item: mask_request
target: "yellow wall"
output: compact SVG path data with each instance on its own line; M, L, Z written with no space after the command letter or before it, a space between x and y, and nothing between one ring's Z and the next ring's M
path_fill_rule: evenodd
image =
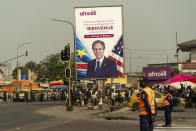
M113 78L113 83L119 83L124 84L122 83L126 84L127 82L127 74L125 74L124 77L118 78ZM108 78L106 82L104 82L106 83L104 84L111 83L111 78Z

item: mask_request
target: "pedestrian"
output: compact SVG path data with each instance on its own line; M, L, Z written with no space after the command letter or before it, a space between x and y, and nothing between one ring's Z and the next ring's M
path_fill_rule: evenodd
M187 106L190 108L192 108L193 104L192 100L193 94L193 90L192 92L191 86L187 86L187 92L189 95L187 103Z
M153 122L155 122L156 110L155 94L153 90L149 87L148 86L147 82L149 81L145 78L143 78L140 82L140 87L142 87L143 88L141 93L140 96L139 108L140 122L140 131L153 131Z
M4 90L3 97L4 102L7 102L7 90Z
M170 88L167 88L165 92L166 92L166 96L164 96L163 101L163 107L165 111L165 125L162 126L164 127L171 127L171 113L173 106L173 98L171 94L170 93Z
M195 107L196 109L196 91L193 91L193 99L192 97L193 101Z
M34 95L31 89L30 92L30 102L33 102L34 100Z
M16 91L16 101L19 102L19 91Z
M44 92L42 91L40 95L40 102L43 102L44 100Z
M28 104L28 93L29 92L25 91L24 96L24 102L25 100Z
M11 101L12 95L10 91L8 94L8 100Z
M112 106L115 106L115 96L114 89L111 89L111 102Z

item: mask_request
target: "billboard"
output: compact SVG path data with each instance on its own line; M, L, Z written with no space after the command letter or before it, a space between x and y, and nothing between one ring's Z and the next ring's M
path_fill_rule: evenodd
M147 79L152 80L166 80L170 78L171 78L171 67L167 66L165 67L144 67L143 70L143 74Z
M0 84L10 84L12 81L12 75L6 75L2 74L4 75L0 75Z
M109 7L89 7L85 8L81 7L79 8L75 8L75 14L76 36L76 47L75 51L76 55L76 74L77 78L113 78L120 77L124 76L124 60L123 55L124 57L123 46L123 29L122 10L123 6L111 6Z

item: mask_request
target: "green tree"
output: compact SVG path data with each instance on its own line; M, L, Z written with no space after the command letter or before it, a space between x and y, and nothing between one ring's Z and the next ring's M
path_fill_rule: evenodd
M37 66L36 62L30 61L31 62L27 62L25 65L26 68L32 70L30 71L36 72Z
M172 77L178 74L179 72L180 71L176 68L172 68L171 71L171 77Z
M36 69L38 70L37 73L37 81L50 81L62 79L64 78L65 65L60 61L60 55L58 52L57 54L53 54L48 56L43 60L40 63L39 67Z
M62 62L60 59L60 54L58 53L56 54L52 54L48 56L38 64L32 61L26 63L24 67L19 67L20 70L21 68L22 74L27 74L29 69L34 72L36 73L37 77L36 81L38 82L42 82L58 80L61 79L66 81L64 82L67 83L68 83L68 80L65 80L65 73L65 69L67 66L67 62ZM75 81L75 60L73 52L71 55L71 66L70 64L71 70L71 83L74 79ZM16 80L16 67L13 72L13 76Z

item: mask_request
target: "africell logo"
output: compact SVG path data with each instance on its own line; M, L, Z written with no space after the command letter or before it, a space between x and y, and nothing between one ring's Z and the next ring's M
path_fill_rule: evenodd
M87 16L96 15L96 10L92 10L88 12L85 11L81 12L80 11L80 16Z
M157 72L151 71L153 72L148 73L148 77L157 77L158 76L163 77L167 76L167 72L162 70L159 71L161 72Z

